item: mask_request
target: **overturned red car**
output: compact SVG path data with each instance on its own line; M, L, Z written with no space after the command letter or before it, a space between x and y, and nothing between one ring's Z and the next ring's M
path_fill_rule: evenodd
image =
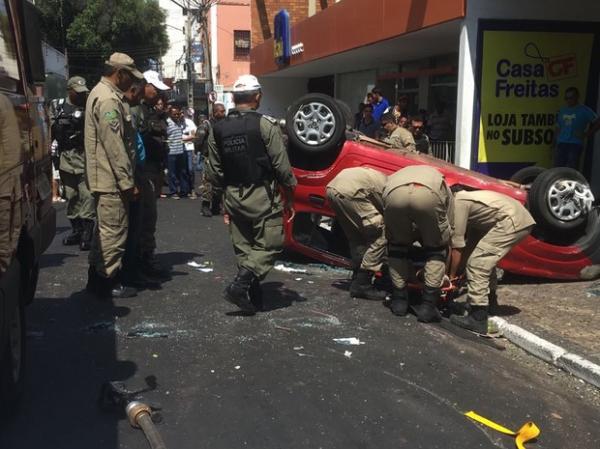
M586 179L577 171L566 168L543 169L538 167L529 167L515 174L511 183L456 166L435 157L398 150L391 151L385 145L364 137L346 126L351 117L348 107L327 95L309 94L299 99L288 109L285 126L289 141L289 154L298 182L295 197L296 217L285 225L287 249L326 263L342 266L350 266L348 243L326 199L325 190L328 183L343 169L358 166L370 167L389 174L409 165L425 164L437 168L444 174L449 185L459 184L471 189L493 190L510 196L525 204L537 221L533 233L512 250L501 262L500 267L515 274L537 277L567 280L591 279L600 276L600 226L598 209L593 206L594 198Z

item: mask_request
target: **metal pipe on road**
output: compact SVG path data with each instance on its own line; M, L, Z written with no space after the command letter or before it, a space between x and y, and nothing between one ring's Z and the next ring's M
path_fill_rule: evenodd
M132 427L141 429L144 433L150 445L151 449L167 449L163 440L156 428L152 419L152 411L149 405L137 401L133 401L128 404L125 410L130 423Z

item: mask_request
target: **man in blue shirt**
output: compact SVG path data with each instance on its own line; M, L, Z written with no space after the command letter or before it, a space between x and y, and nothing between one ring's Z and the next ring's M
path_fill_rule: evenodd
M388 100L383 97L381 89L376 87L372 89L373 99L373 117L375 121L379 122L383 114L388 110L390 106Z
M376 138L376 133L381 127L380 123L373 118L373 106L369 104L364 105L362 112L362 117L358 125L358 131L371 138Z
M557 120L557 129L555 166L561 166L579 169L579 160L584 147L584 140L592 136L600 127L600 121L595 112L586 106L579 104L579 93L576 87L568 87L565 92L565 100L567 104L559 110Z

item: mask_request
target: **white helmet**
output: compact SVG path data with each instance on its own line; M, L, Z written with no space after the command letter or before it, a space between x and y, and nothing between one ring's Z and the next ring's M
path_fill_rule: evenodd
M258 80L254 75L247 74L245 75L241 75L235 82L233 86L233 92L246 92L257 91L261 89L261 86Z

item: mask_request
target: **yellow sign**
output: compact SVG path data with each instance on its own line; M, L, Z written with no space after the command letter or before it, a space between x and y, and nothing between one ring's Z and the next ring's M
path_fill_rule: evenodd
M478 158L478 163L497 162L534 162L542 166L551 166L556 115L560 107L564 105L564 93L567 88L573 86L579 90L581 100L585 99L594 35L589 33L533 32L511 31L484 31L481 85L481 107Z

